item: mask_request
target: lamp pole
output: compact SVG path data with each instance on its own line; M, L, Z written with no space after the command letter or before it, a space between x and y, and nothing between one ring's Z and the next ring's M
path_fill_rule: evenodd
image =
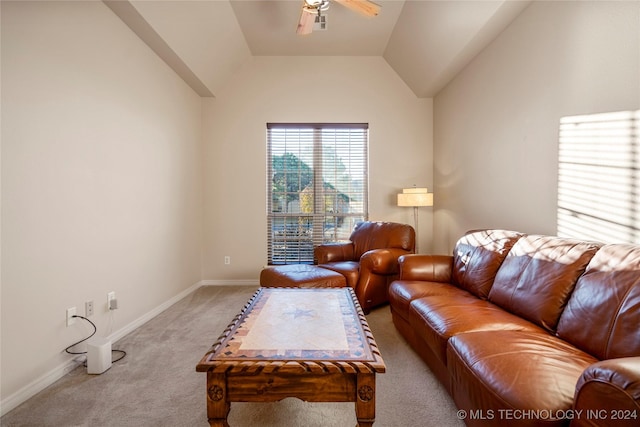
M416 237L415 248L415 253L419 253L419 238L418 217L418 206L414 206L413 208L414 212L414 220Z

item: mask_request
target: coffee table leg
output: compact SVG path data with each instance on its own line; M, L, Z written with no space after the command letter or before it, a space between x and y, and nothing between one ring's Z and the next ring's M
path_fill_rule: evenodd
M356 427L370 427L373 425L375 418L375 374L371 373L357 373L356 402L356 415L358 423Z
M213 373L210 371L207 372L207 411L208 421L211 427L229 427L227 420L228 415L230 411L230 403L228 399L225 374Z

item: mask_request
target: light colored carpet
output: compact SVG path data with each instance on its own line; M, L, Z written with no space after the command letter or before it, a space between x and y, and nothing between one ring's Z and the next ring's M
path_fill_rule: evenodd
M205 374L194 371L196 364L257 289L245 286L206 286L200 288L112 346L124 350L128 355L101 375L88 375L84 367L77 368L51 386L0 418L1 426L172 426L206 426ZM387 373L377 375L376 427L424 426L459 427L465 425L456 418L456 409L450 397L421 360L406 343L393 326L388 306L372 310L367 319L387 366ZM340 427L356 425L354 403L310 403L290 398L274 403L232 403L228 421L232 427Z

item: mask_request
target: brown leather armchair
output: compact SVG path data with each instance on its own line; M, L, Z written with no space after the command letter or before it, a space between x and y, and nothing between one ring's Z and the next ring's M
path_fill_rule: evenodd
M388 285L398 277L398 257L415 252L415 231L410 225L388 222L372 222L366 221L356 225L348 243L336 243L317 246L314 250L314 257L319 267L335 271L345 276L348 285L354 289L364 313L369 313L371 308L388 302Z

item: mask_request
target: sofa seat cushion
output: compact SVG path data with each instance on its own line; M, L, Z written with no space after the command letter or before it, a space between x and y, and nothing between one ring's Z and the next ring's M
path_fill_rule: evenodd
M572 408L575 386L583 371L598 360L561 340L542 331L484 331L457 335L449 341L447 353L453 399L459 408L469 410L493 411L496 423L491 425L544 425L546 413L550 418ZM508 411L527 410L533 419L504 424ZM565 425L566 421L549 419L549 425Z
M337 262L332 262L318 265L319 267L334 271L342 274L345 278L348 286L355 289L358 282L360 265L358 261L341 261Z
M448 283L401 280L396 280L389 285L389 298L390 304L394 313L399 315L408 321L409 317L410 304L413 300L427 296L444 295L465 295L469 293L456 287Z
M446 354L447 342L450 338L459 334L478 331L486 331L509 330L543 332L541 328L526 320L505 311L491 302L479 299L471 294L457 288L451 287L453 291L447 294L433 295L413 300L410 304L409 317L409 323L415 330L417 335L422 337L425 342L438 357L443 364L447 364Z

